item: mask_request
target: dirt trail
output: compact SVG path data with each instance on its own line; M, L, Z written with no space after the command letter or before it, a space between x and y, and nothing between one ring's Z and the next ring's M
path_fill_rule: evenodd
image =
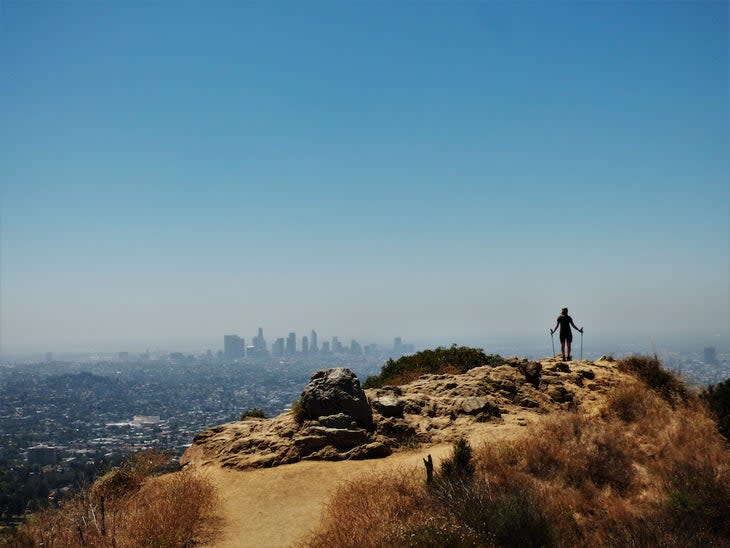
M217 548L280 548L292 546L318 525L322 511L335 489L344 482L366 474L397 468L423 467L421 459L430 453L437 463L451 452L451 444L440 444L397 453L383 459L333 462L307 461L272 468L238 471L212 466L204 467L218 489L221 499L224 522L222 537L213 546ZM499 423L486 423L475 425L468 438L475 448L485 442L508 439L525 429L517 423L517 417L512 416Z

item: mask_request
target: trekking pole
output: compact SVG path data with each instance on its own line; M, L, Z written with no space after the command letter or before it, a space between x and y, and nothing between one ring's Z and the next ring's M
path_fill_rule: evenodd
M552 348L552 356L554 359L555 355L554 338L552 329L551 331L550 329Z
M581 356L580 358L582 361L583 357L583 330L581 330Z

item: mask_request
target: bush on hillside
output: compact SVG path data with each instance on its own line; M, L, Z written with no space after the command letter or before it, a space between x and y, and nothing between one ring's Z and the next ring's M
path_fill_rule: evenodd
M244 421L247 418L268 418L264 410L260 408L255 407L246 410L242 413L239 419L240 421Z
M730 440L730 378L716 385L711 385L701 391L699 398L703 401L715 418L718 424L719 430L726 439Z
M439 347L433 350L420 351L415 354L401 357L397 360L389 359L382 368L379 375L368 377L363 385L363 388L377 388L388 384L395 385L408 383L424 374L441 374L445 373L456 374L463 373L473 368L483 366L499 366L505 362L501 356L493 354L487 356L482 349L454 345L449 348Z
M98 497L113 498L119 498L139 489L146 478L165 466L171 460L168 454L154 450L140 452L132 455L118 467L114 468L95 481L92 487L93 495Z
M473 451L471 445L463 438L461 438L454 443L453 448L452 455L442 462L437 478L440 482L459 480L471 478L474 475L475 469L473 461Z
M655 355L651 357L636 355L622 359L618 363L619 370L629 373L637 377L668 402L672 403L676 400L687 401L689 397L689 393L682 380L669 371L664 369L659 358Z

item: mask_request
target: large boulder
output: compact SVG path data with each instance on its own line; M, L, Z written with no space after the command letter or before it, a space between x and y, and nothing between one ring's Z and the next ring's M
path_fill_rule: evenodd
M361 427L369 429L373 426L371 411L367 398L355 374L347 368L333 368L316 371L303 391L299 401L304 418L316 420L323 416L330 416L342 413L350 417Z

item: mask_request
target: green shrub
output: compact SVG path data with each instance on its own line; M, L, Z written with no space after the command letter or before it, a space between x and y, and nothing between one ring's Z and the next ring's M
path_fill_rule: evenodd
M504 363L504 359L498 355L486 355L482 349L454 345L449 348L439 347L433 350L425 350L409 356L403 356L397 360L389 359L382 368L379 375L368 377L363 385L363 388L377 388L389 384L404 384L413 380L424 374L455 373L463 373L473 368L483 366L497 366Z
M469 478L474 475L475 467L473 460L473 451L470 445L464 438L461 438L453 444L453 454L442 462L437 479L448 481Z
M242 421L248 418L268 418L264 410L260 408L254 407L243 412L241 415L239 420Z
M410 436L398 442L400 447L406 449L417 449L421 447L421 443L417 436Z
M663 368L660 360L655 354L653 357L636 355L622 359L618 363L619 370L632 374L640 379L650 388L658 393L662 398L671 403L678 399L683 401L687 401L689 397L689 393L681 380L672 373Z
M551 521L544 511L544 506L531 491L519 485L515 484L494 494L490 505L483 509L486 514L483 527L488 535L493 538L495 546L520 548L531 547L541 547L554 545Z
M439 501L443 509L443 514L451 517L460 526L448 528L452 532L465 530L471 532L460 536L467 541L453 546L491 546L523 548L549 546L554 545L554 527L544 503L528 485L517 482L504 483L500 482L491 483L482 477L470 480L437 481L431 492L433 497ZM411 546L432 546L429 544L411 544ZM477 539L472 545L472 539Z
M667 502L669 513L678 527L682 529L694 531L698 534L705 533L720 534L730 539L730 481L727 476L727 472L720 473L707 463L691 462L676 463L673 470L672 477L667 486Z
M701 391L699 398L703 401L717 421L719 430L726 439L730 440L730 378L716 385L711 385Z

